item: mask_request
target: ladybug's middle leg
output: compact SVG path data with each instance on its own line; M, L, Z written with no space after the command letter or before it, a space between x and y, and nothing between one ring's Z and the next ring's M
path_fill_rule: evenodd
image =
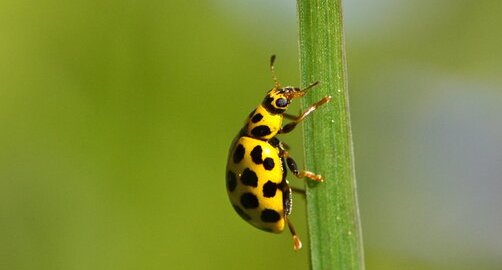
M298 170L298 168L297 164L294 159L290 156L288 151L287 151L282 147L280 147L280 151L279 155L286 160L286 164L289 169L296 177L301 178L306 177L317 182L321 182L323 181L323 177L321 175L313 173L313 172L305 170Z

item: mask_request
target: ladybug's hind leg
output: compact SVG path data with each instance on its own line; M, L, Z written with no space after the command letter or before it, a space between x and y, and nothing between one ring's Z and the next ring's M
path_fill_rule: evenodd
M284 215L284 219L287 221L288 227L293 239L293 247L296 252L302 248L302 243L296 232L296 231L292 223L289 219L289 215L291 214L292 208L292 190L289 185L285 179L283 179L282 185L283 199Z
M292 192L295 192L300 194L304 196L306 195L306 193L305 189L303 189L295 187L291 187Z
M290 220L287 218L286 218L288 226L289 229L293 239L293 247L296 252L302 248L302 243L295 231L294 227Z

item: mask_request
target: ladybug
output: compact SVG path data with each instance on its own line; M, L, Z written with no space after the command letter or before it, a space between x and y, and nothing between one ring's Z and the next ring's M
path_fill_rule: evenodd
M239 216L255 227L268 232L279 233L283 231L286 224L292 234L294 251L301 249L302 244L296 233L293 225L288 218L292 209L292 190L286 178L287 174L286 166L298 178L307 178L314 181L323 182L323 176L304 170L298 170L298 166L288 151L288 146L275 136L291 132L299 123L320 106L330 101L331 97L326 96L306 109L303 113L297 116L288 114L285 112L292 100L304 96L308 90L319 84L316 82L303 89L289 86L283 88L276 78L274 67L275 55L271 55L270 68L275 85L266 95L261 104L251 112L245 121L244 127L240 130L230 146L226 169L226 187L231 204ZM284 117L292 121L283 126Z

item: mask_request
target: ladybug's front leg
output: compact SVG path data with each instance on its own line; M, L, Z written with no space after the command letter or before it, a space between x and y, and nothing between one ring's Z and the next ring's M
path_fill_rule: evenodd
M332 96L326 96L320 100L309 107L301 114L297 116L295 116L288 114L284 113L283 115L287 118L293 120L293 121L285 125L280 129L278 133L281 134L289 133L290 132L295 128L297 124L304 120L310 113L314 111L320 106L330 101L331 97Z

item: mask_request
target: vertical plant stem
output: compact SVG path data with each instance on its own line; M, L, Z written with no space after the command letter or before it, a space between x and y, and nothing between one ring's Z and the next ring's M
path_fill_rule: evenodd
M332 95L332 101L321 107L306 120L303 126L306 163L307 168L326 177L324 183L308 183L307 188L307 210L310 241L311 263L312 269L341 269L345 270L364 269L362 238L357 200L353 150L349 111L345 54L341 0L297 0L299 21L299 39L300 61L302 85L305 86L315 81L320 81L320 86L310 92L303 100L302 107L305 108L327 95Z

